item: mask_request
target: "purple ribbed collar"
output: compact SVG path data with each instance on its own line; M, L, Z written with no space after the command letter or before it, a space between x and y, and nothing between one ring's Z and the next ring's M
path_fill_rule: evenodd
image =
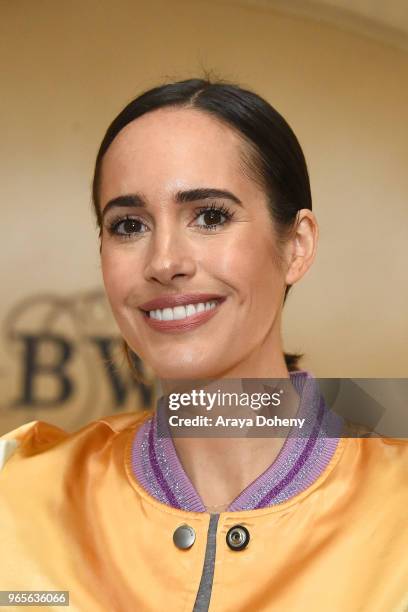
M320 394L315 379L305 371L290 372L291 382L301 398L296 418L306 418L301 437L292 429L277 457L269 467L261 474L232 501L226 511L236 511L263 508L286 501L310 486L322 473L336 450L344 420L327 408ZM205 505L189 479L179 459L171 436L167 437L158 437L158 426L163 424L164 412L161 408L161 397L157 410L136 432L132 447L132 466L135 477L148 493L164 504L187 511L206 512Z

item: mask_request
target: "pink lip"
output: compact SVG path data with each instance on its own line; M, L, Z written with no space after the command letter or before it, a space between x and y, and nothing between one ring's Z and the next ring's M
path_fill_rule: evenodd
M173 307L190 304L194 304L202 302L217 301L224 301L225 297L216 294L204 293L197 293L193 294L165 295L154 299L140 305L139 308L144 311L148 311L152 310L161 309L168 307L172 308Z
M162 321L150 318L146 312L143 312L143 317L146 323L154 330L164 332L183 332L192 330L206 322L214 316L218 311L222 303L227 298L222 298L222 300L218 302L216 306L210 310L195 314L180 320ZM203 300L202 298L198 301L211 301L207 299ZM183 303L199 303L197 302L193 302L189 301Z

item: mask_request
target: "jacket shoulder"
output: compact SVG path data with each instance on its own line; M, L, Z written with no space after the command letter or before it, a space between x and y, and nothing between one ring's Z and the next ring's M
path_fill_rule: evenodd
M371 483L377 492L381 491L385 502L403 495L408 503L408 439L397 438L385 436L374 431L368 431L359 425L354 424L348 428L348 442L345 463L352 462L353 468L350 472L357 483L359 478L364 485Z
M103 429L109 434L113 435L142 423L147 418L152 414L153 410L144 410L110 415L89 423L75 432L68 432L55 425L44 421L34 420L24 424L0 436L0 471L16 452L21 456L37 455L66 441L78 437L92 437Z

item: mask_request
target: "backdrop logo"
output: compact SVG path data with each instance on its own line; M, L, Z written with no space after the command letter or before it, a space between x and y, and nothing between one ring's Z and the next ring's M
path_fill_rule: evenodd
M37 418L48 420L51 413L57 416L65 415L64 422L68 425L79 425L104 414L150 407L153 401L153 381L148 385L140 383L132 376L122 348L122 340L103 291L95 290L64 297L51 294L32 296L15 305L3 321L2 332L2 344L5 349L0 378L2 388L1 415L8 420L14 416L18 423ZM135 369L142 378L146 379L147 374L137 356L131 353Z

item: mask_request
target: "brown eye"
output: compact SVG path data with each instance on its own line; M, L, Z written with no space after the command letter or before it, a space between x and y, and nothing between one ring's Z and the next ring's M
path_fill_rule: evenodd
M126 233L139 232L141 227L141 222L135 219L126 219L123 223L124 232Z
M217 224L221 222L222 216L221 212L218 210L209 210L204 213L203 214L203 219L205 223L205 225L212 225Z
M212 206L210 207L204 208L199 211L196 217L196 226L208 230L214 230L224 225L232 219L233 214L225 207Z
M146 230L142 228L146 228L145 224L136 218L129 217L125 217L113 221L109 228L109 232L114 235L120 236L126 238L132 238L133 236L142 235L144 234Z

